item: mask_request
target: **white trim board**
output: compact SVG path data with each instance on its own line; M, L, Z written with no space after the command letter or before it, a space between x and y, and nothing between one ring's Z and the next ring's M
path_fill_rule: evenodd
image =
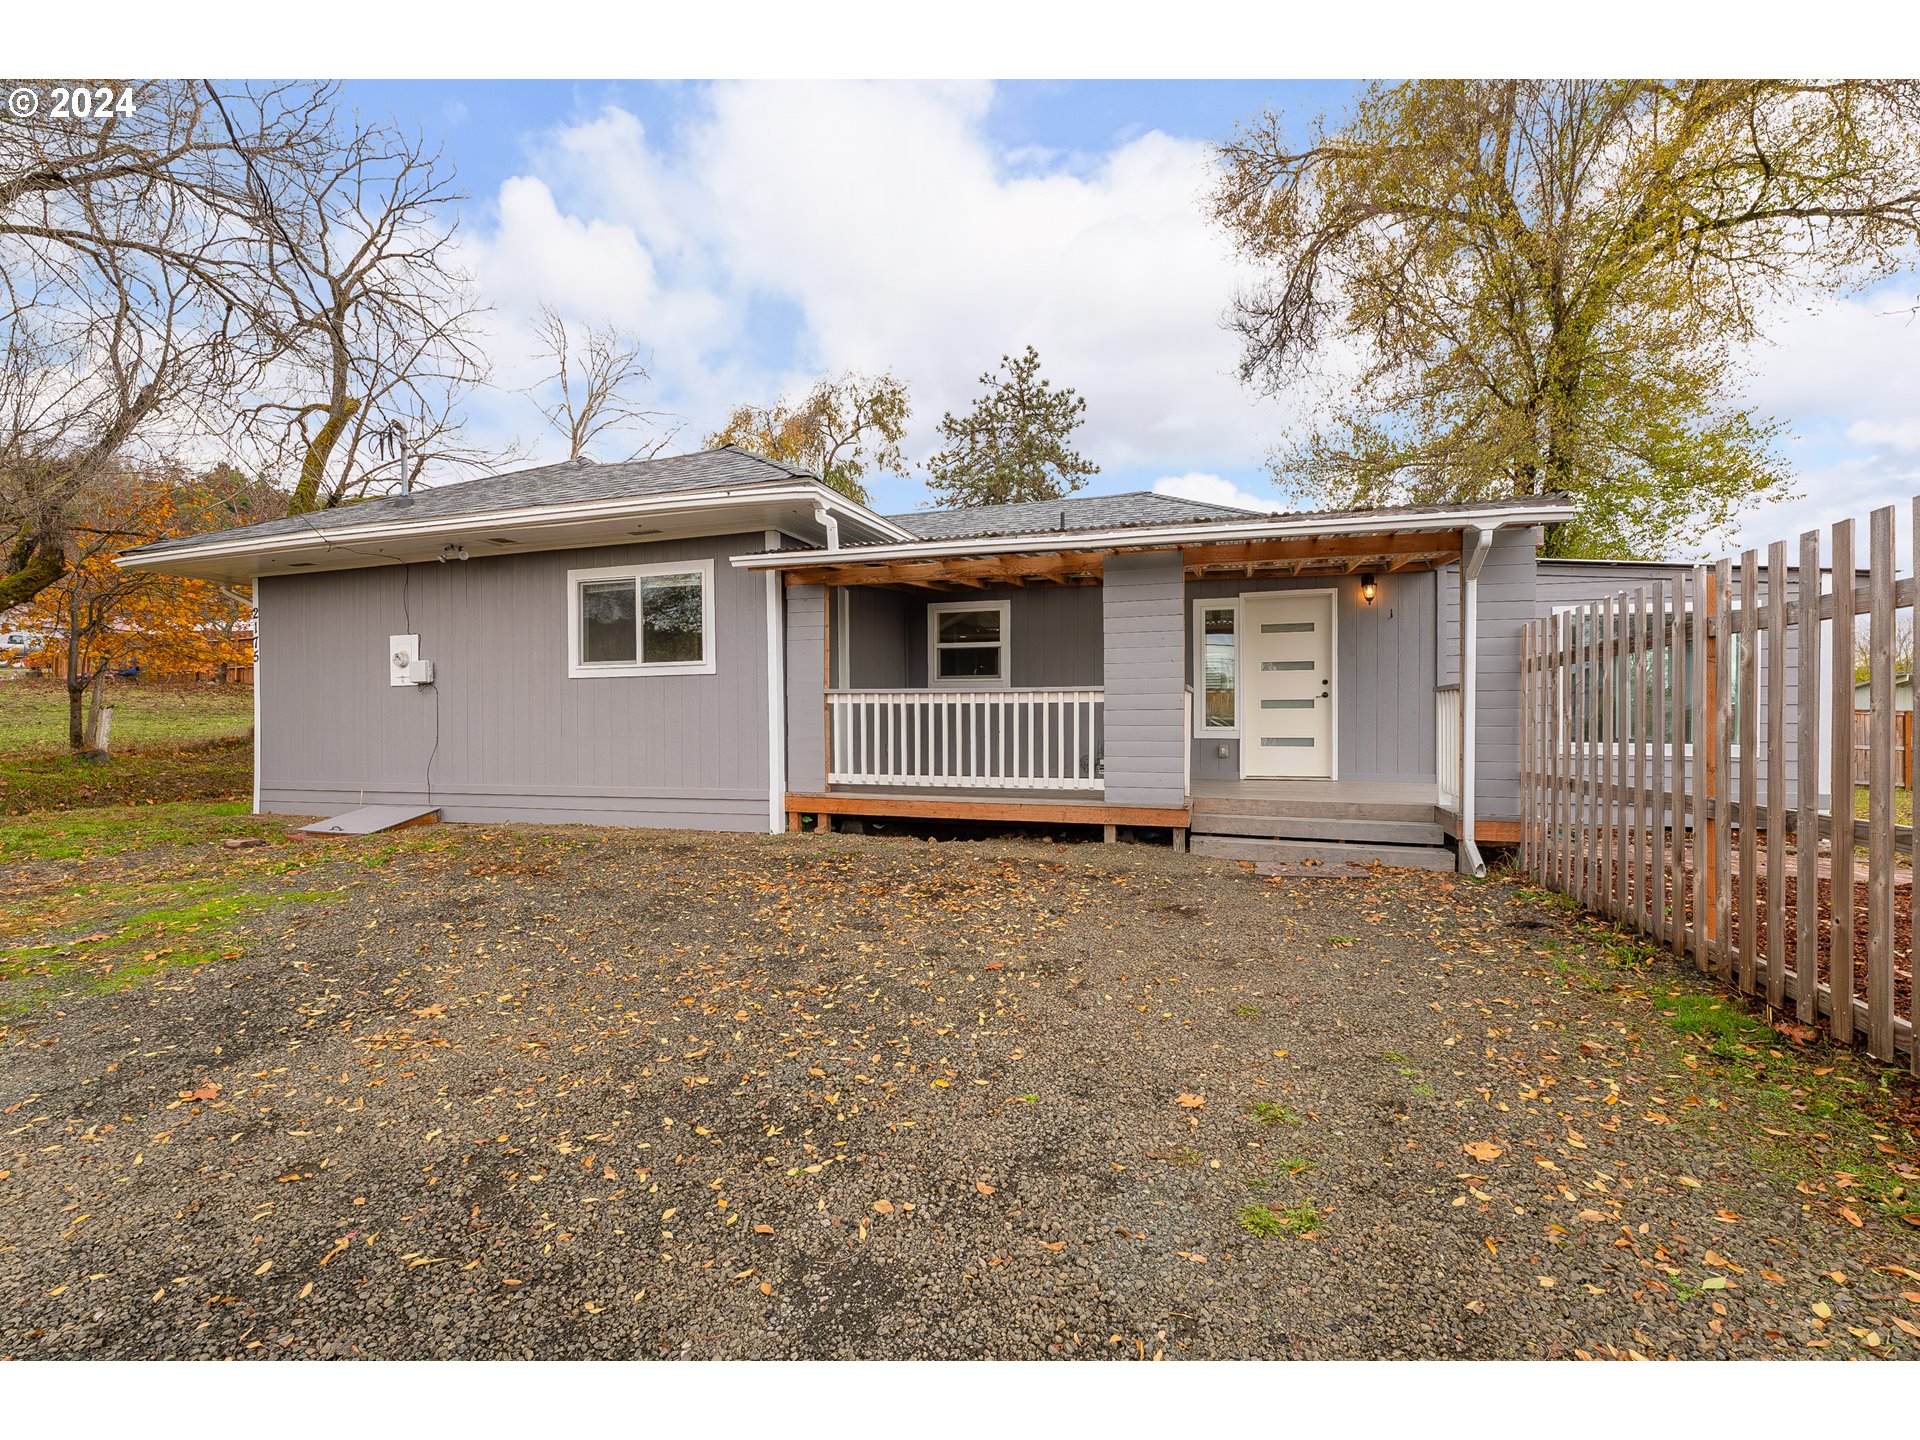
M766 628L769 749L768 753L769 831L777 835L785 830L786 751L785 636L784 631L783 586L777 573L769 571L766 576ZM770 530L764 536L769 549L779 545L779 532Z

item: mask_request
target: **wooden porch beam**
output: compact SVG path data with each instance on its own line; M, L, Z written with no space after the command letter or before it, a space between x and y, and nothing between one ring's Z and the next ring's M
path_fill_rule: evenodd
M1459 533L1416 532L1374 535L1307 537L1293 539L1216 544L1185 547L1182 560L1189 566L1275 561L1335 561L1357 558L1383 561L1396 556L1440 557L1449 560L1458 556L1462 545Z
M1065 551L1034 555L1016 555L861 563L856 561L786 571L786 584L876 585L894 583L986 583L1015 576L1052 578L1056 576L1079 574L1100 575L1102 568L1102 555L1089 552Z

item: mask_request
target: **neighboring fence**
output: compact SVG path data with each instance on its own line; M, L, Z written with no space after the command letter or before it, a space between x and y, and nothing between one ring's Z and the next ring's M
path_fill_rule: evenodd
M1019 689L990 691L842 690L827 692L831 759L828 781L834 785L919 786L961 788L1098 790L1103 788L1104 692L1099 689Z
M1523 644L1522 864L1536 879L1653 938L1708 973L1885 1061L1904 1050L1917 1073L1911 951L1912 827L1896 823L1896 613L1915 604L1915 581L1895 575L1895 510L1872 513L1865 583L1857 572L1854 521L1834 525L1829 554L1837 584L1822 585L1819 532L1802 534L1795 568L1784 540L1767 548L1763 584L1760 552L1584 606L1528 625ZM1861 764L1855 748L1854 638L1864 619L1868 641L1871 704ZM1867 792L1866 820L1854 819L1856 786Z
M1894 770L1896 786L1911 788L1913 781L1913 714L1908 710L1896 714ZM1870 750L1871 711L1856 710L1854 715L1853 742L1856 750L1855 761L1856 773L1863 773L1868 762Z

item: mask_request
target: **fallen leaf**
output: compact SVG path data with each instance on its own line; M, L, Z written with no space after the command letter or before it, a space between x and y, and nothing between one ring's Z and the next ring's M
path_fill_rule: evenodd
M1176 1097L1175 1102L1178 1106L1189 1109L1195 1109L1202 1108L1207 1102L1203 1095L1188 1093L1183 1093Z
M989 1196L996 1193L996 1188L983 1180L976 1180L976 1189L982 1196Z
M754 1233L764 1235L772 1235L775 1233L774 1229L771 1225L763 1223L756 1223L753 1227Z
M874 1202L873 1207L875 1211L881 1214L889 1214L893 1213L894 1208L891 1202L884 1199Z
M1476 1141L1463 1144L1463 1151L1476 1160L1491 1161L1504 1153L1503 1148L1488 1141Z

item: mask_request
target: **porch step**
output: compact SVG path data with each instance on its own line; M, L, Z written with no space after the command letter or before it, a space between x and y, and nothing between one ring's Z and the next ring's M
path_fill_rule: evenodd
M1432 801L1325 798L1295 795L1266 797L1255 794L1211 796L1195 793L1189 798L1194 817L1204 815L1265 816L1299 819L1433 823L1436 819L1436 804Z
M1189 825L1194 835L1203 834L1339 842L1373 842L1388 844L1440 846L1444 833L1441 826L1431 820L1431 806L1426 820L1360 819L1323 818L1309 816L1203 811L1196 802Z
M1262 863L1316 861L1329 865L1357 865L1380 864L1385 866L1451 872L1457 865L1455 854L1442 846L1321 843L1280 839L1261 839L1195 834L1189 844L1193 853L1221 859Z

